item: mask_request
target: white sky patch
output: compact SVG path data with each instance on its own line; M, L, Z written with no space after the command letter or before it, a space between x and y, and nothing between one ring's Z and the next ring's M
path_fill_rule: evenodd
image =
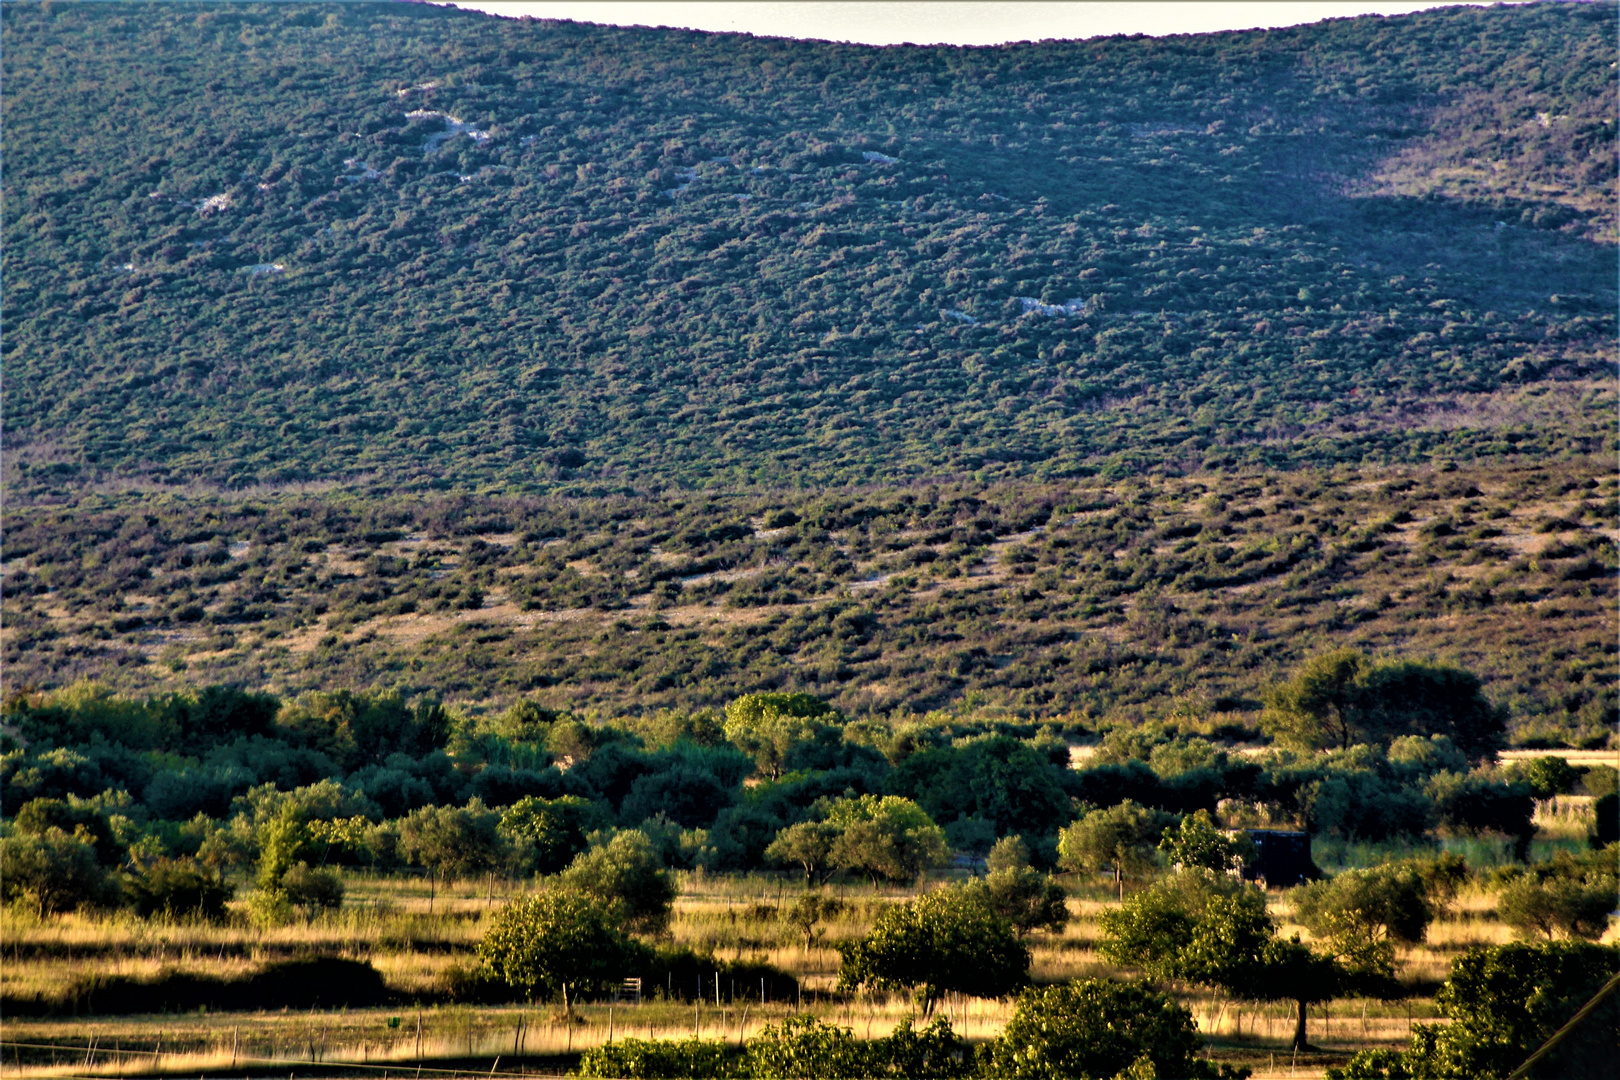
M1156 36L1281 27L1368 14L1395 15L1456 4L1341 0L1314 2L1236 2L1073 0L1054 2L981 2L977 0L889 0L885 3L850 0L651 2L644 0L466 0L449 6L511 18L531 17L628 26L657 26L882 45L903 44L995 45L1007 42L1081 38L1138 33Z

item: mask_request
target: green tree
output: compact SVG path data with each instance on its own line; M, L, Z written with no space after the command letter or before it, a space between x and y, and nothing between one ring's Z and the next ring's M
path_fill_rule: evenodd
M798 898L788 909L785 915L786 920L797 928L805 936L805 950L812 948L821 934L816 931L817 925L842 913L843 905L837 898L825 897L815 893L806 893Z
M637 829L617 832L609 841L579 854L557 879L562 886L596 898L610 909L625 927L637 933L662 933L668 926L677 889L650 839Z
M925 870L943 863L949 854L944 831L913 801L897 796L866 795L836 800L825 807L826 823L838 832L827 858L834 868L868 876L874 883L881 880L911 883Z
M1344 648L1307 659L1287 682L1273 687L1266 693L1262 724L1271 737L1287 744L1314 749L1329 747L1347 748L1355 742L1362 741L1358 705L1358 683L1367 665L1365 656L1356 649Z
M1365 991L1393 995L1394 946L1421 943L1434 914L1425 878L1413 864L1397 863L1370 868L1348 870L1328 880L1309 883L1289 892L1296 918L1324 943L1326 951L1342 965L1348 977Z
M1183 868L1198 867L1222 873L1234 870L1245 861L1255 858L1255 848L1244 832L1233 838L1215 828L1211 815L1204 809L1183 818L1176 829L1165 829L1158 847L1172 867Z
M480 799L474 798L464 807L430 806L415 810L400 821L400 853L407 861L428 868L436 878L455 878L490 872L501 865L505 852L499 832L501 815L486 808Z
M560 871L588 846L588 833L605 824L602 812L590 801L578 796L564 796L550 800L534 796L526 796L501 812L499 830L523 860L539 873L550 874Z
M1488 758L1498 749L1505 730L1505 715L1484 698L1478 677L1457 668L1403 661L1372 662L1357 650L1345 648L1305 660L1289 680L1267 690L1261 724L1278 741L1306 749L1347 748L1360 742L1387 745L1400 736L1446 736L1456 747L1474 759Z
M920 992L925 1017L945 992L952 991L979 997L1000 997L1026 982L1031 953L1018 939L1010 923L990 909L980 898L961 888L943 888L882 911L866 937L840 945L839 987L915 988Z
M1116 963L1132 966L1158 978L1179 979L1219 987L1236 996L1256 1000L1293 1000L1297 1007L1294 1046L1305 1048L1307 1005L1338 995L1341 970L1331 957L1316 954L1298 942L1279 939L1260 890L1203 868L1176 873L1131 896L1118 908L1105 913L1101 921L1104 938L1099 951Z
M479 959L495 977L532 999L559 995L571 1018L573 1004L583 995L616 987L643 958L643 952L619 929L619 915L599 898L568 889L552 889L509 904L498 912L476 951Z
M84 905L108 905L116 900L116 885L97 861L93 842L70 835L53 826L40 833L15 833L0 839L0 896L8 903L20 901L33 905L41 918L48 914L69 911Z
M226 917L228 903L234 894L234 888L222 880L218 873L191 859L158 859L140 866L130 875L126 884L126 896L131 906L142 917L193 918L218 922Z
M1343 1070L1329 1069L1328 1076L1337 1080L1501 1080L1519 1067L1620 972L1620 949L1581 942L1547 942L1471 949L1452 961L1452 970L1434 1001L1450 1023L1416 1026L1408 1049L1398 1055L1387 1051L1358 1054ZM1532 1080L1610 1075L1614 1062L1614 1033L1620 1026L1620 995L1611 993L1583 1022L1557 1044L1528 1074Z
M1026 865L1001 867L967 884L966 888L995 913L1008 921L1021 937L1037 930L1062 931L1070 917L1065 890L1049 876Z
M830 862L834 846L840 834L838 827L824 821L806 821L782 829L764 851L765 858L776 863L797 863L804 869L806 886L823 884L835 869Z
M743 695L726 705L723 731L730 742L754 758L761 775L774 780L781 776L786 758L796 748L814 741L818 732L839 714L830 706L809 694L768 692Z
M293 866L310 858L313 850L313 837L306 821L294 803L284 803L277 814L259 827L258 836L260 853L258 877L258 888L269 894L279 894L283 879Z
M1133 801L1127 800L1112 807L1092 810L1061 831L1058 843L1059 863L1065 870L1098 872L1105 868L1112 869L1122 897L1125 878L1139 876L1153 865L1156 846L1168 826L1176 820L1173 815L1144 807Z
M1598 939L1607 930L1616 901L1616 877L1612 875L1538 877L1528 873L1504 885L1498 897L1497 909L1500 919L1525 938L1541 935L1551 941L1557 933L1569 938Z
M1236 1072L1216 1067L1198 1056L1202 1047L1190 1012L1168 996L1139 985L1091 979L1066 985L1028 989L1020 995L1002 1036L991 1044L988 1075L1026 1080L1067 1080L1072 1077L1105 1080L1127 1075L1195 1078L1248 1076L1247 1070Z
M1029 867L1031 854L1028 846L1019 834L1010 834L997 839L986 856L986 870L991 873L1003 870L1020 869Z

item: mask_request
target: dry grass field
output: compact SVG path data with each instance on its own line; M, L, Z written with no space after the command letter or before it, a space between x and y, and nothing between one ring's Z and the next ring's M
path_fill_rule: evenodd
M0 1076L206 1075L230 1070L308 1076L341 1072L346 1064L491 1074L562 1072L581 1050L620 1037L745 1039L765 1025L800 1009L852 1029L860 1039L885 1035L916 1006L901 995L843 999L833 994L838 964L836 942L863 934L882 907L917 891L855 884L828 888L844 905L812 947L780 914L803 889L793 876L683 874L669 940L723 960L760 960L788 971L801 981L795 1000L760 1001L760 987L721 984L718 1003L710 981L701 1005L690 1000L694 988L648 987L642 1004L585 1004L571 1026L555 1004L497 1006L441 1004L327 1011L194 1012L178 1014L6 1020ZM346 908L290 926L259 929L243 918L222 927L76 914L41 923L9 910L3 917L4 963L0 983L6 995L57 995L98 976L187 971L215 975L244 973L263 961L314 952L369 961L404 999L434 994L450 965L466 960L494 911L523 886L478 879L430 893L423 881L349 874ZM1360 1048L1402 1046L1412 1023L1436 1017L1431 995L1456 955L1470 946L1506 942L1512 934L1496 917L1493 895L1476 885L1466 888L1419 946L1401 953L1402 973L1418 991L1407 1001L1343 999L1310 1010L1310 1039L1319 1052L1297 1058L1287 1049L1293 1028L1292 1004L1243 1002L1187 987L1173 988L1193 1013L1215 1059L1255 1068L1257 1076L1315 1076ZM1110 883L1069 880L1071 921L1063 933L1032 935L1033 979L1043 982L1110 974L1114 969L1095 952L1099 916L1115 900ZM995 1037L1011 1013L1010 1002L949 998L941 1006L957 1031L976 1041ZM1570 828L1591 810L1567 797L1544 804L1539 821L1547 832ZM1272 894L1272 911L1288 933L1298 932L1282 894ZM1320 850L1320 860L1370 853Z

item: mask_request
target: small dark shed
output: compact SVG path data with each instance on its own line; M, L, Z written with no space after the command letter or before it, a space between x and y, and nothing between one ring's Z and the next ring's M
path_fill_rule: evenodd
M1307 832L1250 829L1246 833L1256 849L1256 857L1241 868L1244 880L1259 881L1265 888L1286 888L1320 877L1322 873L1312 860L1310 849L1310 836Z

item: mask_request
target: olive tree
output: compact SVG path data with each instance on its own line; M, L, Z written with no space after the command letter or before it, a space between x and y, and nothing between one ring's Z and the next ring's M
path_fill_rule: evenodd
M897 796L862 796L834 801L826 807L826 822L838 832L827 858L833 867L868 876L874 883L883 880L911 883L926 869L942 864L949 854L944 832L914 801Z
M1135 967L1154 977L1202 983L1250 1000L1291 1000L1297 1005L1295 1048L1305 1048L1307 1005L1337 996L1343 972L1332 957L1318 954L1298 942L1280 939L1266 910L1264 895L1257 889L1203 868L1179 872L1130 897L1118 908L1103 914L1101 953L1118 964Z
M787 757L794 749L812 741L825 722L839 716L832 707L807 693L766 693L745 694L726 705L723 729L725 736L730 742L754 758L761 774L771 780L780 777Z
M785 827L764 850L765 857L775 863L786 864L797 863L804 869L806 886L823 884L835 869L830 862L834 844L840 835L838 827L824 821L808 821Z
M1000 997L1025 983L1032 954L1018 939L1010 923L990 909L979 897L962 888L945 888L885 909L864 938L841 945L840 987L915 988L921 993L924 1016L931 1015L935 1003L948 991L979 997Z
M40 916L72 910L80 906L113 903L117 887L98 863L93 842L66 834L61 829L52 827L40 833L17 833L0 839L0 896L8 902L20 900L33 906Z
M1349 870L1329 879L1298 887L1290 893L1297 919L1325 944L1325 950L1341 964L1349 978L1366 991L1393 997L1394 946L1421 943L1434 914L1427 881L1414 865L1399 863L1370 868Z
M1424 1080L1465 1076L1471 1080L1501 1080L1527 1064L1533 1053L1546 1052L1526 1075L1537 1080L1561 1077L1595 1077L1613 1074L1614 1034L1620 1024L1620 996L1612 993L1612 981L1620 974L1620 949L1583 942L1550 942L1537 944L1521 943L1471 949L1453 961L1449 977L1434 1001L1449 1022L1443 1025L1418 1025L1405 1052L1373 1051L1358 1053L1343 1070L1329 1069L1328 1076L1337 1080ZM1566 1030L1565 1025L1588 1004L1595 1006L1580 1024ZM1599 999L1606 985L1611 992Z
M531 999L560 995L568 1014L581 994L603 991L619 983L642 958L643 952L624 934L615 910L597 898L571 889L553 889L516 901L500 910L478 948L477 957L495 977Z
M1105 868L1111 869L1122 895L1125 878L1138 876L1153 865L1156 848L1166 828L1176 821L1176 816L1144 807L1133 801L1127 800L1111 807L1092 810L1058 834L1059 865L1067 870L1097 872Z
M641 933L661 933L667 928L677 890L656 849L646 834L638 830L625 830L617 833L608 841L578 855L557 879L562 886L596 898L612 912L631 931Z
M989 871L985 877L969 883L967 889L1000 916L1008 920L1020 937L1038 929L1061 931L1069 921L1066 891L1049 876L1030 868L1028 848L1018 835L1003 837L992 849L987 863Z

